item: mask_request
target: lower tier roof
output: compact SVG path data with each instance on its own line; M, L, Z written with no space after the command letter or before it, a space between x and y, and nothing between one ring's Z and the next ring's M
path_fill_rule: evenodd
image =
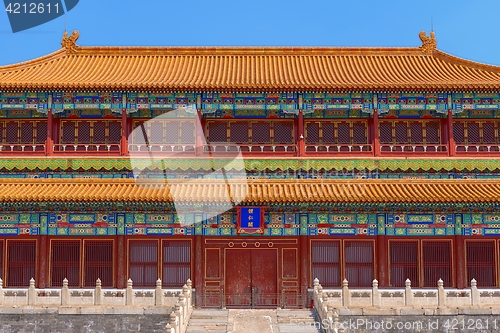
M500 202L500 183L496 180L391 180L387 179L381 180L360 179L352 180L300 180L296 179L276 180L234 180L227 183L222 180L180 180L170 181L166 187L164 183L147 181L138 183L130 179L3 179L0 182L0 202L132 202L165 203L174 202L195 203L228 203L228 192L232 201L241 204L319 203L457 203L480 202L489 203Z

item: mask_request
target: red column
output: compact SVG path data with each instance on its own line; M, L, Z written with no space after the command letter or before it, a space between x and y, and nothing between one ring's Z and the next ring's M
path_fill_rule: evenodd
M120 155L125 156L129 155L128 149L127 130L127 118L126 109L122 109L122 118L121 122L122 128L122 135L120 149Z
M195 152L197 157L203 155L203 149L204 149L203 145L205 141L204 138L204 132L205 122L201 112L201 110L197 110L197 118L198 118L196 122L196 147Z
M388 241L386 235L378 235L376 238L376 250L377 252L375 257L376 261L377 272L376 277L378 281L380 287L389 287L389 269L388 260L389 256L388 249Z
M47 116L47 137L45 147L45 151L47 156L49 156L53 155L53 142L54 144L53 137L53 117L52 110L49 104L49 108Z
M38 288L45 288L49 287L48 279L49 263L48 252L49 254L47 235L39 235L38 250L38 276L36 277L36 281Z
M302 110L299 110L298 117L298 136L296 142L297 140L298 152L298 156L305 156L306 148L305 150L304 130L304 123L303 114Z
M448 110L447 122L448 134L448 146L449 156L455 156L456 148L456 147L453 134L453 124L452 111Z
M116 264L117 268L116 273L116 288L121 289L126 288L126 284L128 279L128 274L126 268L127 260L126 262L127 257L127 253L125 237L124 235L117 236L116 256L117 260Z
M380 156L380 148L379 131L378 112L378 110L374 108L372 128L373 132L373 142L374 152L374 156Z
M300 275L300 293L303 295L307 295L307 288L312 285L309 280L309 264L310 260L309 251L310 247L309 242L309 236L299 236L299 242L300 246L299 251L299 255L300 269L299 267ZM302 306L307 307L311 304L304 304L308 301L304 296Z
M195 246L194 267L195 267L194 272L194 276L190 279L192 279L193 285L196 290L196 301L195 299L196 304L202 304L203 286L203 278L204 274L203 269L203 253L202 244L203 240L202 236L198 235L194 237Z
M459 290L467 287L468 283L466 276L466 272L465 255L465 246L464 237L461 235L456 235L454 241L454 245L455 259L456 257L454 272L455 270L455 276L456 286Z

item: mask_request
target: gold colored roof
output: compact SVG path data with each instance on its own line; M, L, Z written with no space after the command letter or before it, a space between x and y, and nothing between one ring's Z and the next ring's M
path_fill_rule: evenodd
M243 204L262 203L295 203L299 202L324 203L433 203L500 202L500 183L496 180L382 180L338 180L248 180L248 183L235 181L230 184L232 198L241 198ZM0 183L0 202L172 202L172 195L178 202L216 203L225 202L227 187L225 181L201 180L190 182L183 180L169 182L168 186L145 182L139 186L131 179L115 179L111 180L99 179L1 179Z
M430 38L421 32L422 46L405 48L308 47L83 47L76 44L79 34L75 32L70 36L63 37L63 48L49 55L23 63L0 67L0 90L59 90L148 91L314 91L378 91L425 90L445 91L500 90L500 67L487 65L461 59L439 51L433 33Z

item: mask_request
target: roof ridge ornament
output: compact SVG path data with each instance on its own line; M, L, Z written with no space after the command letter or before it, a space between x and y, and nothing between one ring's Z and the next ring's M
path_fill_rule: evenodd
M65 49L67 53L71 54L75 54L77 46L76 43L80 35L79 31L77 30L73 30L71 35L69 37L67 31L64 31L64 33L61 44L63 49Z
M437 48L437 44L435 36L435 32L433 31L430 32L430 37L428 36L427 35L425 31L421 31L419 34L419 37L422 42L422 46L420 46L420 49L425 53L431 55L436 48Z

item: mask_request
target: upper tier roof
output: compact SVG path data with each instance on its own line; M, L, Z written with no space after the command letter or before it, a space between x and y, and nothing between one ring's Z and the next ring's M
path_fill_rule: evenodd
M0 90L96 90L119 91L198 91L242 92L251 91L269 92L286 91L411 91L441 91L500 90L500 67L477 63L452 56L437 49L434 34L429 37L423 32L419 34L423 46L408 48L301 47L82 47L75 44L79 34L75 30L72 35L63 37L62 49L46 56L29 61L7 66L0 66Z

